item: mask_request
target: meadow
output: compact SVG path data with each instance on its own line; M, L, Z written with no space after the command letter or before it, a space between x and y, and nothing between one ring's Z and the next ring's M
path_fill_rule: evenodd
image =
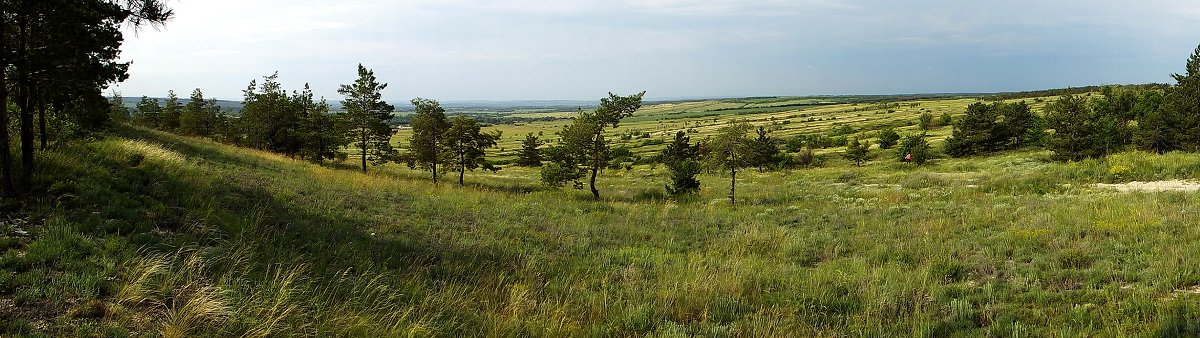
M980 97L948 97L909 99L883 97L838 96L834 97L796 97L714 100L648 103L633 116L622 120L620 127L608 131L608 137L612 142L612 148L628 148L634 155L648 158L658 153L678 131L685 131L696 141L712 135L722 126L741 121L770 128L774 137L785 139L805 134L837 135L867 139L876 137L878 131L887 127L893 127L902 134L921 134L918 124L919 115L930 114L937 118L944 114L961 115L969 104L979 101ZM539 118L554 117L558 120L495 125L484 129L502 131L502 137L489 152L490 158L501 163L513 162L527 133L539 135L542 142L555 142L559 131L571 122L574 112L512 114L516 117ZM940 125L926 132L928 141L937 144L950 135L950 125ZM1057 96L1044 96L1031 98L1001 100L1005 102L1026 101L1035 111L1039 111ZM392 141L400 148L406 148L412 129L399 130ZM842 146L828 149L814 149L818 153L841 152ZM851 132L839 134L833 130L843 126L849 127Z
M259 337L280 336L595 336L705 337L826 336L1200 336L1200 204L1194 191L1122 192L1096 184L1200 178L1200 154L1127 152L1074 163L1051 162L1049 151L1030 149L964 159L938 158L921 167L895 161L895 151L874 149L874 160L858 168L828 148L819 166L782 172L747 171L738 176L739 205L734 209L726 200L728 177L702 174L699 194L678 200L665 197L666 170L648 165L606 171L598 181L603 199L595 202L587 191L542 187L536 169L505 167L500 172L468 172L466 186L432 184L424 173L391 163L361 174L348 163L320 166L270 153L123 125L106 137L73 143L39 154L44 169L34 182L46 192L5 207L22 211L0 217L0 335L40 337L75 336ZM916 133L915 119L923 112L960 114L975 98L939 98L896 102L898 106L794 100L728 100L651 104L611 133L647 133L662 140L677 130L693 129L697 140L733 119L774 126L779 136L825 131L844 123L864 137L889 124L906 134ZM567 120L496 126L505 133L495 156L509 158L526 133L542 131L548 140ZM652 154L661 146L622 141L639 154ZM951 132L944 125L928 132L934 143Z

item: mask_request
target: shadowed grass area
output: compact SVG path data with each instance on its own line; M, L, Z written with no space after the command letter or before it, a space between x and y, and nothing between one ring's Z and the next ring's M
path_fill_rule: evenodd
M1095 188L1093 183L1197 177L1200 155L1124 153L1104 159L1065 164L1047 162L1045 151L1009 152L990 157L936 161L922 168L881 160L856 168L833 159L823 168L739 175L739 208L731 209L724 197L728 178L704 176L701 194L679 202L662 197L663 168L607 171L600 179L603 200L594 203L586 191L545 189L537 185L537 170L516 168L469 174L467 187L430 184L424 174L394 165L373 168L369 174L312 165L272 154L139 129L121 129L113 136L42 153L38 163L46 168L35 182L45 193L5 206L0 241L0 335L9 336L803 336L1193 336L1199 333L1200 299L1200 205L1194 192L1121 193Z

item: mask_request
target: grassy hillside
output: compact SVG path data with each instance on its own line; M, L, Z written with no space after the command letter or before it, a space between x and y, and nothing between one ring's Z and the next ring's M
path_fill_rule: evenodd
M743 205L732 210L725 201L727 178L704 175L702 193L686 202L662 199L663 171L644 167L606 172L600 183L604 201L594 202L586 191L541 189L535 170L508 168L494 174L468 174L469 187L433 186L419 173L391 164L365 175L352 170L317 166L266 153L128 127L109 137L42 152L38 195L4 205L0 235L0 336L664 336L1144 336L1193 336L1200 333L1200 198L1189 192L1121 193L1096 187L1094 183L1200 177L1200 155L1124 153L1106 159L1067 164L1047 162L1045 152L1014 152L986 158L940 160L920 169L884 160L856 168L834 160L824 167L788 172L738 175Z
M980 99L973 97L901 98L879 97L815 97L785 98L733 99L659 103L649 103L631 117L622 120L620 127L607 130L614 147L627 147L636 155L647 157L659 152L677 131L687 131L696 141L713 134L721 127L735 121L745 121L757 126L772 128L774 136L786 139L803 134L833 134L835 127L850 126L850 136L874 138L879 130L891 127L904 134L919 134L918 117L925 112L939 118L944 112L956 117L962 114L968 105ZM558 117L558 120L496 125L489 129L501 131L504 136L489 153L495 159L505 163L514 160L526 133L542 134L542 141L557 141L557 132L571 122L574 112L514 114L513 117L536 118ZM950 135L951 126L938 126L928 132L930 142L937 144ZM1025 101L1036 111L1041 111L1045 104L1057 97L1049 96L1007 101ZM407 147L411 129L402 129L392 140L400 147Z

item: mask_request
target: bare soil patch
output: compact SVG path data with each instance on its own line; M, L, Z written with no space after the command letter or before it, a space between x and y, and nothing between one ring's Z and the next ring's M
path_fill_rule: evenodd
M1143 191L1150 191L1154 192L1163 191L1200 191L1200 182L1188 180L1166 180L1162 181L1142 182L1137 181L1118 184L1097 184L1096 186L1100 188L1114 189L1122 192Z

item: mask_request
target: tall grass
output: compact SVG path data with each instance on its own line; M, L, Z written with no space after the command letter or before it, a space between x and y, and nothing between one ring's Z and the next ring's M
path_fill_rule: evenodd
M1175 192L1121 194L1092 187L1095 182L1191 177L1196 155L1128 153L1106 159L1068 164L1046 162L1041 152L1011 152L988 158L938 161L923 169L879 161L860 168L838 165L791 172L746 173L738 182L745 203L735 210L722 203L726 178L703 176L701 193L689 199L673 200L662 197L662 168L607 171L600 181L603 200L593 202L585 191L538 188L536 170L508 168L496 174L468 175L468 187L429 184L423 174L388 165L367 173L316 166L275 155L131 128L118 136L46 153L39 162L55 170L37 180L51 192L37 200L54 202L23 209L20 218L36 220L30 238L14 241L0 259L0 299L21 299L22 313L6 314L5 334L197 336L890 336L1126 336L1194 334L1200 296L1192 292L1200 283L1200 215L1194 194ZM1117 163L1131 168L1119 179L1106 176Z

